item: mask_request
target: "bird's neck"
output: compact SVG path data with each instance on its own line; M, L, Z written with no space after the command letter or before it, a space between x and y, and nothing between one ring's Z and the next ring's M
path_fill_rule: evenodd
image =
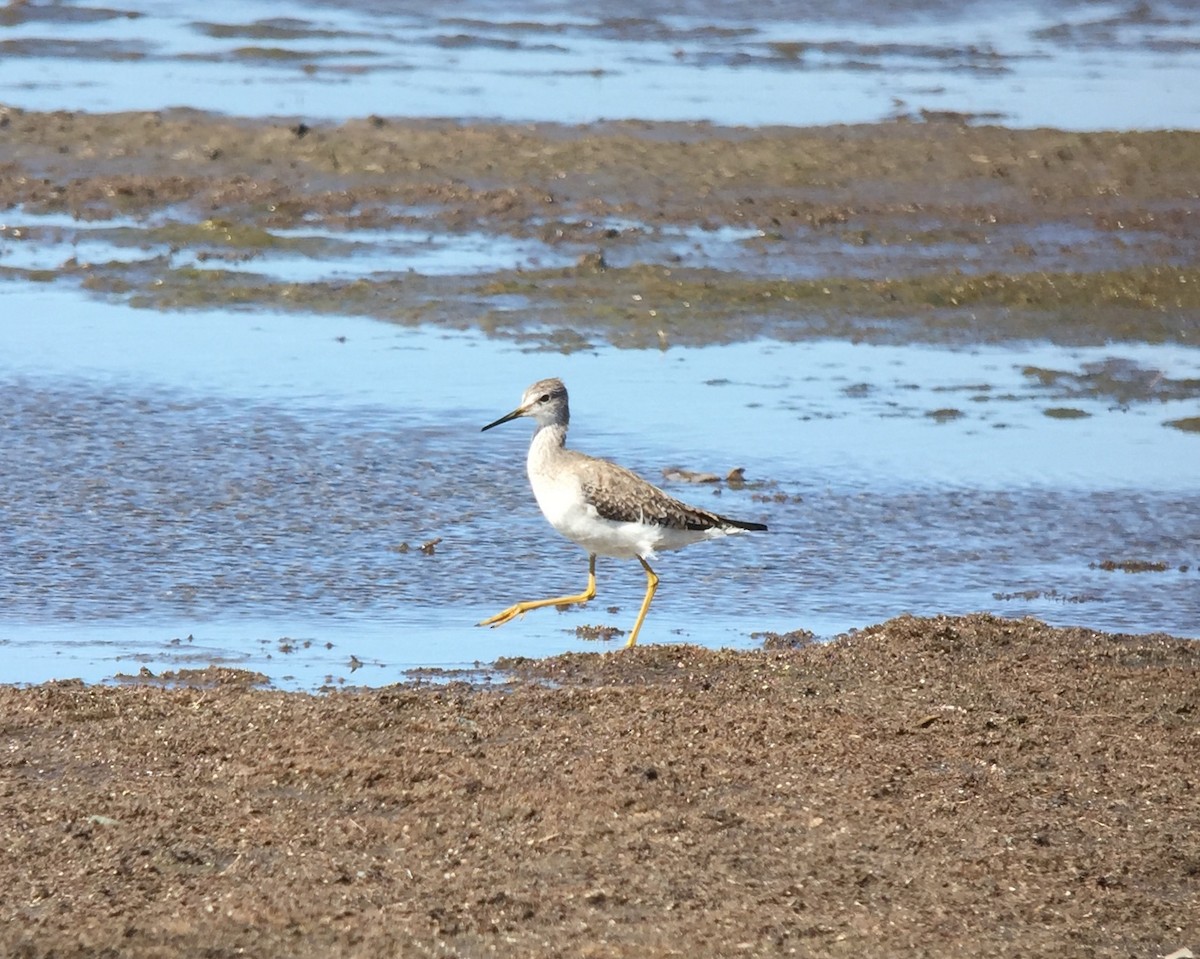
M555 423L537 427L531 442L527 458L527 467L530 473L541 472L541 467L561 454L565 447L567 429L566 425Z

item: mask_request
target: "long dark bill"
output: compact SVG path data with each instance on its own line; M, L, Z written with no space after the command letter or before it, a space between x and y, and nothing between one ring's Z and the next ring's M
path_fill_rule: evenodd
M485 431L521 416L525 412L523 408L518 408L489 424L481 428L481 432Z

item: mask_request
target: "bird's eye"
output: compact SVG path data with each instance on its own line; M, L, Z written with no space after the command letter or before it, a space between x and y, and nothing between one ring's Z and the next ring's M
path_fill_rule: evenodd
M550 396L548 393L542 395L538 401L542 403L546 403L550 401Z

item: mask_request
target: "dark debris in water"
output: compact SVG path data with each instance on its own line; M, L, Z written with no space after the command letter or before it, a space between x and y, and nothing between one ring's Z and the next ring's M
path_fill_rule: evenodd
M1022 371L1023 375L1033 380L1056 398L1109 399L1123 406L1139 402L1188 400L1200 397L1200 379L1186 378L1173 380L1157 368L1144 366L1135 360L1123 357L1110 357L1103 360L1082 364L1078 372L1027 366Z
M713 472L692 470L684 467L672 466L662 468L663 478L668 481L698 484L719 484L723 481L732 487L740 488L746 485L745 467L736 467L727 471L723 480L719 474Z
M503 671L507 666L500 660L488 667L478 663L471 667L454 668L436 667L414 667L405 670L404 674L412 683L463 684L471 686L491 685L496 678L496 673ZM522 657L517 657L512 661L519 663Z
M1064 594L1056 589L1050 589L1031 589L1008 592L996 592L992 594L994 599L1000 602L1021 601L1030 602L1038 600L1046 600L1066 604L1077 604L1102 601L1102 597L1090 593Z
M118 683L125 685L148 685L169 688L251 688L270 685L270 678L264 674L254 671L229 667L211 665L201 669L166 670L157 674L143 666L136 675L119 673L114 677Z
M318 28L302 20L280 17L243 24L208 22L193 22L192 29L206 36L216 39L237 39L282 41L295 40L326 40L343 38L349 35L344 32Z
M751 639L761 640L762 648L767 651L776 650L799 649L813 644L818 641L816 634L803 628L782 633L768 631L751 633Z
M715 484L720 482L720 477L715 473L690 470L682 467L667 467L662 470L663 479L670 481L700 484Z
M1089 564L1091 568L1106 571L1122 571L1128 573L1165 572L1171 567L1165 562L1159 561L1137 560L1128 559L1124 560L1107 559L1096 563ZM1180 567L1180 571L1186 571L1186 567Z
M442 541L442 537L435 537L415 547L411 546L407 541L398 544L394 546L389 547L389 551L400 554L405 554L415 550L420 552L425 555L434 555L436 548Z
M616 627L605 625L580 625L575 628L574 632L577 637L585 640L608 641L624 635L624 631Z

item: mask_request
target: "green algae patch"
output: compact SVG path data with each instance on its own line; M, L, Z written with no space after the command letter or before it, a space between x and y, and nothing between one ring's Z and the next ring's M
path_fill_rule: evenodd
M217 245L255 250L275 249L290 246L289 242L260 227L225 219L211 218L195 223L176 222L146 229L144 234L147 241L167 243L180 247Z
M878 280L834 277L799 281L763 279L741 275L642 264L624 269L529 272L494 279L485 289L496 294L537 292L567 298L589 297L599 300L628 297L627 312L676 305L722 309L781 304L847 308L875 313L891 313L908 308L958 308L974 306L1054 309L1114 306L1140 310L1200 310L1200 269L1155 267L1090 274L987 274L979 276L938 275Z
M492 277L480 290L487 295L521 295L535 304L556 301L559 319L646 338L660 330L692 340L739 338L738 329L784 337L843 336L876 341L907 337L937 342L1043 339L1081 344L1112 340L1193 342L1200 337L1200 268L1148 268L1092 274L991 274L973 277L939 275L880 280L836 278L797 281L769 280L721 272L639 265L625 269L552 271Z
M995 306L1038 309L1084 309L1102 307L1119 307L1151 311L1200 310L1200 268L1143 267L1128 270L1075 273L988 274L966 277L944 276L927 278L919 277L873 282L869 287L885 297L914 305L941 307Z

